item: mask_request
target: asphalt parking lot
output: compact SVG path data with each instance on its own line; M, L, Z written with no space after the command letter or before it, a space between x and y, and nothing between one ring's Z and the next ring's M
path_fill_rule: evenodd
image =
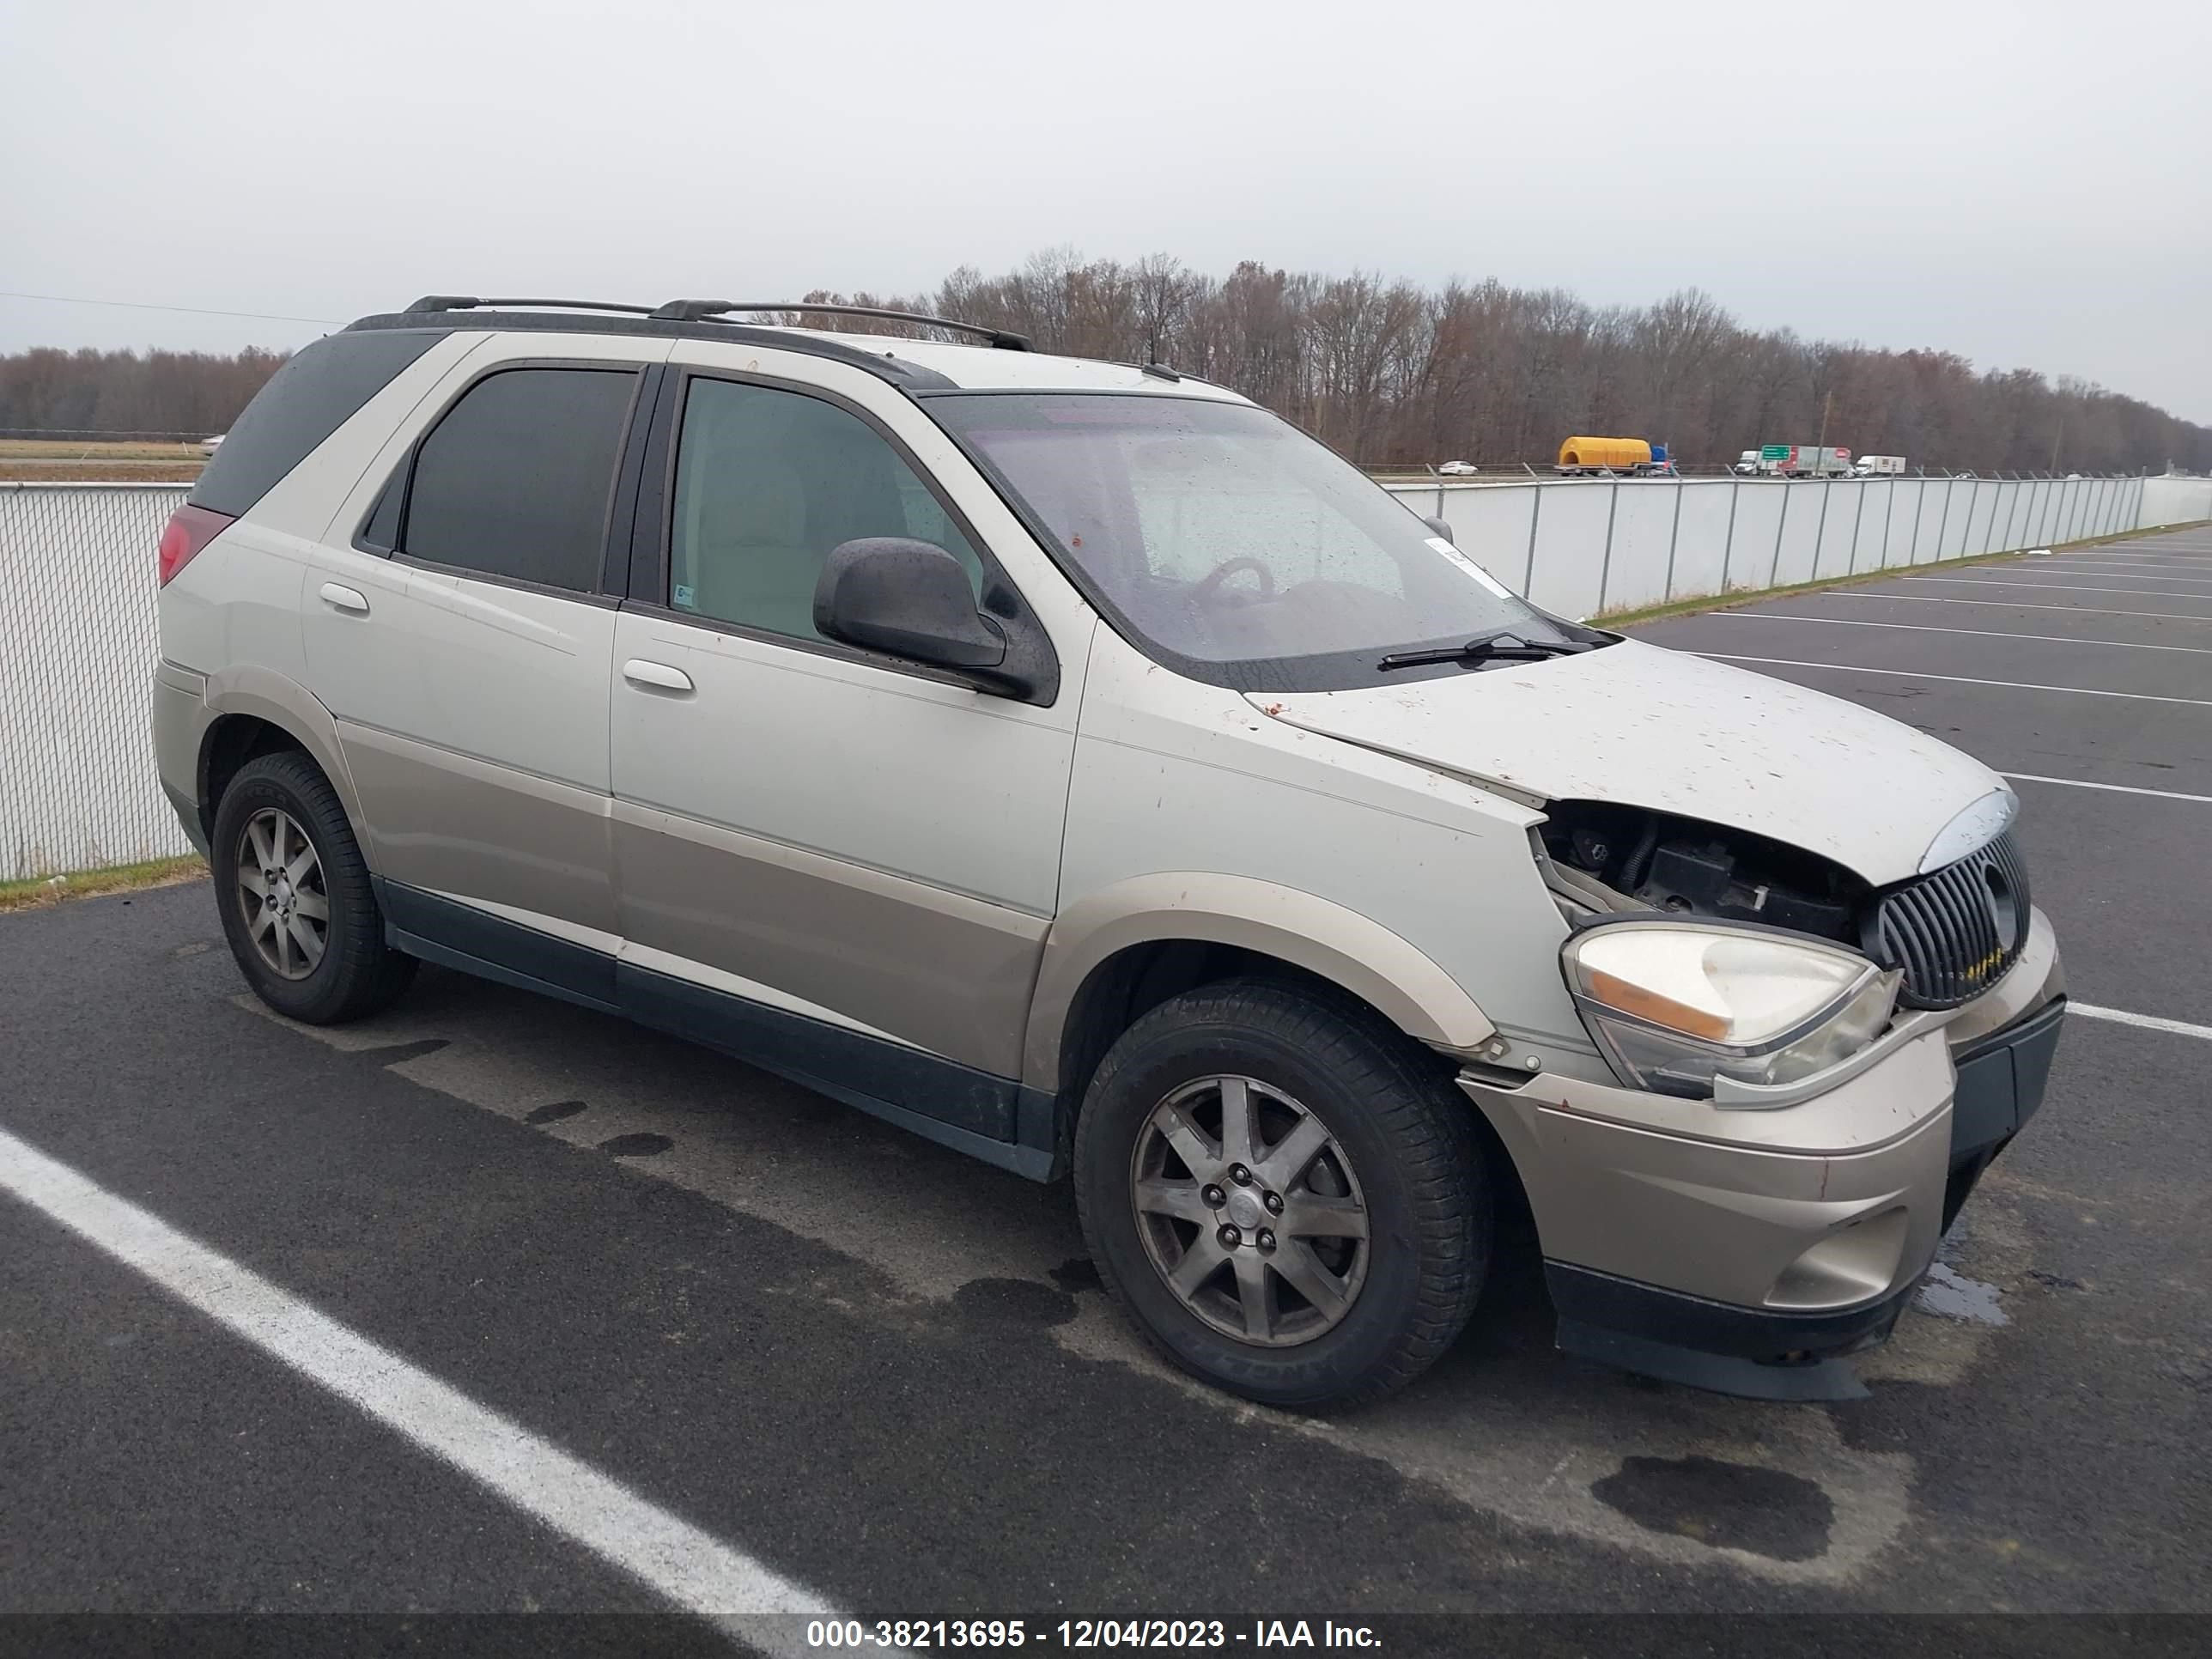
M1821 1407L1755 1404L1637 1381L1558 1356L1536 1282L1510 1261L1465 1340L1419 1384L1377 1409L1323 1422L1254 1408L1164 1372L1109 1308L1085 1259L1068 1194L991 1170L712 1054L506 988L431 969L391 1014L340 1030L289 1026L246 995L204 883L0 918L0 1127L12 1175L135 1234L167 1287L22 1202L0 1199L0 1609L15 1613L651 1612L742 1589L769 1604L895 1619L1369 1619L1417 1613L2203 1611L2209 1609L2212 1088L2212 532L2191 531L2002 564L1915 573L1635 630L1867 704L1961 746L2016 781L2036 897L2057 926L2076 1002L2044 1111L1984 1182L1893 1343L1861 1363L1870 1398ZM198 1243L206 1258L101 1205L117 1199ZM1393 1648L1460 1650L1448 1626L1420 1625Z

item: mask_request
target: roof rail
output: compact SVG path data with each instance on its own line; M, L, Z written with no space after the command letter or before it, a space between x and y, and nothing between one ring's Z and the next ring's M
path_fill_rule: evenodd
M404 308L406 313L434 313L508 307L598 311L647 316L657 315L653 307L604 301L534 298L489 298L453 295L425 295Z
M744 302L678 300L649 313L656 319L684 321L714 320L732 312L797 312L868 317L945 329L979 337L994 348L1021 351L1035 349L1026 336L982 325L936 316L883 307L839 303L789 302Z

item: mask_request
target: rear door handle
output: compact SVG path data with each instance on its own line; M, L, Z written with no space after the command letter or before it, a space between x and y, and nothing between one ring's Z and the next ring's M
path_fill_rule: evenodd
M687 673L673 666L643 659L630 659L624 664L622 671L624 678L635 685L682 693L690 693L695 690L694 683Z
M319 587L319 597L337 610L350 614L365 616L370 611L368 599L357 590L335 582L325 582Z

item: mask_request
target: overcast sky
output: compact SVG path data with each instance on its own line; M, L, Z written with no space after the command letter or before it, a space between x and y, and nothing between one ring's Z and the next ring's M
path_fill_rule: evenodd
M10 1L0 48L0 290L342 320L434 291L629 299L787 297L812 287L915 290L963 262L995 273L1051 245L1129 259L1160 249L1218 275L1243 258L1291 268L1568 286L1596 302L1644 302L1686 284L1705 288L1746 324L2082 376L2212 424L2212 13L2188 3L1649 4L1206 3L854 0L836 6L419 0L163 0L158 4ZM319 325L0 299L0 346L297 344Z

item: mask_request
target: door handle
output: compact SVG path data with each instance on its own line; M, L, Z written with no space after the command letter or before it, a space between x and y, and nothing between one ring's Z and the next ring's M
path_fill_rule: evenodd
M666 665L643 659L630 659L624 664L622 671L624 678L635 685L681 693L690 693L695 690L694 683L689 675L681 670Z
M319 597L337 610L351 614L366 616L369 612L370 607L368 599L357 590L335 582L325 582L319 589Z

